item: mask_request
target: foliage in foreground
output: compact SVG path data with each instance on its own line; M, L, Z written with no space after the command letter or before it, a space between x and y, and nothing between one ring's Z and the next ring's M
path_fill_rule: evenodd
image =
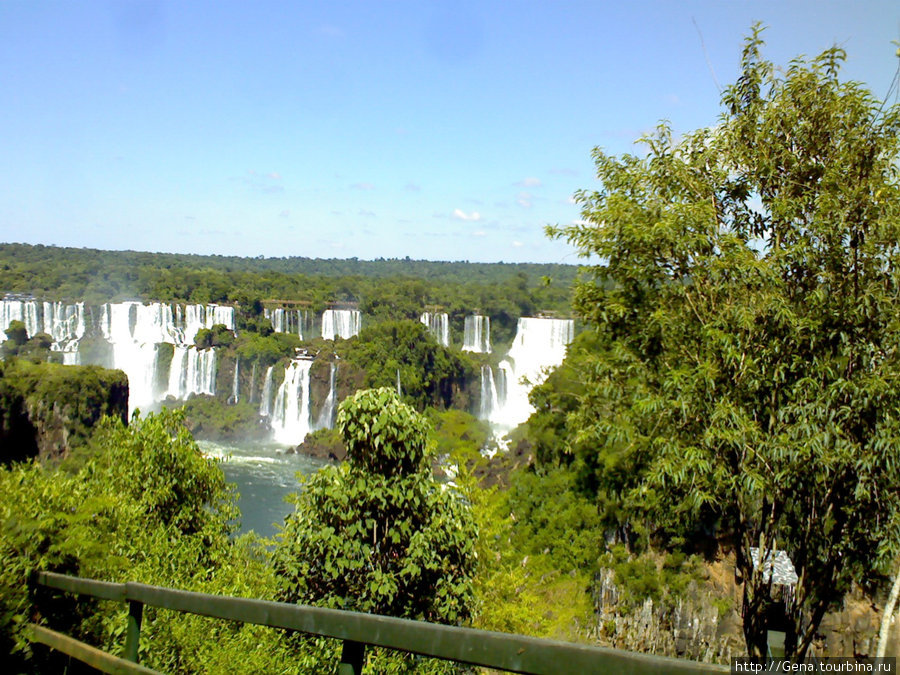
M751 547L787 550L799 574L785 645L787 654L805 655L825 611L855 583L871 581L900 553L900 239L900 188L897 165L900 142L900 107L884 106L860 85L838 80L844 52L836 46L812 61L794 60L782 75L761 56L758 30L744 48L741 78L723 94L725 113L719 127L692 132L676 142L665 125L646 140L647 156L610 157L597 148L593 153L602 188L578 193L584 223L549 231L574 243L580 254L602 262L588 269L576 287L575 307L596 332L596 348L585 364L585 392L567 420L576 437L567 446L601 504L610 499L655 536L676 541L688 531L715 528L733 538L744 591L742 613L749 654L765 654L765 617L773 606L768 579L751 562Z
M128 427L107 417L100 423L93 441L92 454L55 469L35 463L0 469L0 608L0 651L11 654L18 672L48 672L47 651L27 645L20 632L24 622L47 619L53 627L116 654L123 653L126 611L122 605L47 594L34 598L26 582L34 571L47 570L112 581L140 580L146 583L231 595L270 598L275 584L261 549L250 538L231 539L234 497L216 463L204 458L176 414L166 412L135 421ZM290 661L279 632L146 608L142 629L142 663L165 672L279 672Z
M464 621L471 613L471 579L474 569L474 522L460 494L434 481L426 458L427 428L424 418L400 401L394 390L385 388L360 392L341 403L336 424L347 448L347 460L339 466L326 467L307 480L304 490L296 498L296 510L287 520L274 555L275 571L280 581L280 600L455 624Z

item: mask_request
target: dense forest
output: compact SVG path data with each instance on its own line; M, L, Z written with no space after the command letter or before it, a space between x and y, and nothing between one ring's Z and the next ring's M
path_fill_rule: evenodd
M124 607L40 603L26 582L33 570L47 569L116 581L133 580L217 593L306 603L570 640L720 663L738 655L765 656L776 631L788 656L892 653L900 644L891 623L900 573L900 216L900 106L882 104L860 85L839 79L845 53L837 47L779 70L763 57L759 28L745 42L738 81L723 91L720 125L677 136L665 123L645 138L643 155L593 154L601 189L577 193L583 219L547 233L569 242L592 265L585 268L454 263L268 260L85 251L16 245L0 246L0 286L11 292L77 300L135 299L238 303L238 336L219 325L196 336L199 343L261 367L304 345L319 350L311 371L321 388L333 359L348 363L335 427L312 434L308 442L340 450L342 461L302 480L282 532L271 540L235 535L236 499L217 464L203 456L188 426L215 425L220 405L198 396L183 409L123 420L106 417L61 461L7 462L0 477L0 638L20 669L39 673L51 657L23 639L22 625L35 617L115 653L123 652ZM535 411L497 454L486 424L472 416L466 383L488 358L445 348L416 319L429 304L460 316L477 308L494 317L550 312L577 316L582 325L561 365L530 393ZM168 672L315 672L337 656L338 644L160 611L145 616L145 663ZM350 340L308 342L272 331L263 314L265 303L289 300L319 309L333 302L355 302L374 320ZM371 672L454 672L460 669L375 650L368 656ZM25 340L18 325L4 347L8 360L40 361L43 347ZM6 365L1 372L35 383L34 368ZM790 572L773 573L773 562L787 557ZM3 389L27 400L24 385ZM453 485L437 474L452 466Z
M306 301L315 306L334 301L356 301L376 307L401 298L405 304L418 302L418 310L429 304L453 306L463 303L469 311L499 302L504 288L546 288L536 299L539 309L569 310L568 291L577 272L576 266L557 264L441 262L402 259L382 259L376 260L288 258L249 258L85 249L7 243L0 245L0 290L52 300L102 302L129 299L171 301L241 303L250 299Z

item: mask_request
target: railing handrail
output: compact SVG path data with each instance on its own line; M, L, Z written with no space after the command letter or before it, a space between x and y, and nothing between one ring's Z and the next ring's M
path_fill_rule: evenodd
M729 672L729 667L588 645L364 613L248 598L215 595L136 583L113 583L41 571L36 578L38 584L60 590L114 601L135 603L216 618L291 630L343 640L346 653L348 643L376 646L477 666L538 675L566 672L592 673L605 671L638 675L661 673ZM137 626L139 630L140 613L138 609Z

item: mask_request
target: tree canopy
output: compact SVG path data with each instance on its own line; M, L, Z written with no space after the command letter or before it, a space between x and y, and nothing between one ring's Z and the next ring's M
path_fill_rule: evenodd
M327 467L309 479L296 500L296 511L288 517L273 557L275 572L280 581L280 600L456 624L466 619L471 611L475 529L471 513L459 492L436 483L426 462L427 421L411 407L401 402L392 388L363 390L341 403L336 424L347 449L347 461L339 466Z
M762 57L759 27L745 43L739 80L725 90L720 124L675 138L665 123L644 139L646 155L613 157L596 148L593 153L601 188L577 193L582 223L548 230L551 235L568 239L590 263L576 284L575 309L596 330L595 350L585 359L585 389L568 421L577 432L569 446L586 481L604 501L613 498L651 535L673 538L704 528L732 537L743 590L744 635L751 655L765 654L765 616L778 596L761 567L752 565L751 547L761 549L763 559L777 549L789 553L799 577L788 613L787 654L805 655L825 610L845 593L851 583L873 578L897 555L900 542L900 190L898 175L900 108L879 102L861 85L838 78L845 53L835 46L812 60L796 59L781 71Z

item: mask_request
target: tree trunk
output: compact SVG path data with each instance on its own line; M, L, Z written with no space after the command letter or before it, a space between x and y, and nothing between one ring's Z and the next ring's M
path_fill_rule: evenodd
M899 566L886 604L884 608L880 627L878 644L876 657L885 657L886 648L895 606L900 595L900 566Z
M767 655L767 623L766 600L758 589L752 588L752 582L757 574L745 579L743 593L742 619L744 635L748 654L751 658L764 659Z

